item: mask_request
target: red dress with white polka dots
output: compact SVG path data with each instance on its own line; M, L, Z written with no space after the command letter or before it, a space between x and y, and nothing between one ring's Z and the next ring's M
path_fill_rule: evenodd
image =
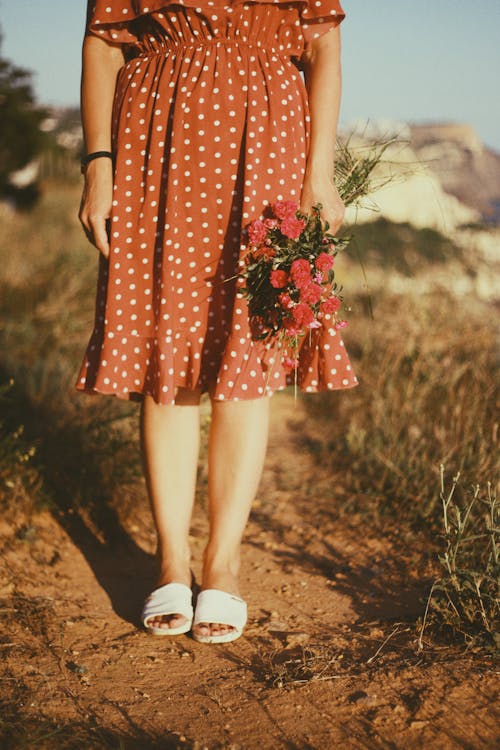
M240 0L180 0L174 4L158 0L97 0L88 17L88 32L125 46L126 62L118 74L113 113L113 147L116 153L109 261L99 254L95 323L76 384L77 390L137 400L150 394L157 403L173 404L177 387L212 391L215 400L253 399L268 395L293 383L294 375L286 372L277 352L251 337L247 302L239 290L242 283L236 276L244 249L243 228L252 219L262 218L265 207L277 200L300 200L309 138L309 113L305 83L296 64L309 41L339 23L345 17L338 0L313 0L244 2ZM297 387L307 392L348 388L358 384L339 332L327 319L321 328L313 330L301 348Z

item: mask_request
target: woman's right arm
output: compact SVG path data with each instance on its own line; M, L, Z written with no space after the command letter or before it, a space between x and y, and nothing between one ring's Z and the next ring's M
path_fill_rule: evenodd
M96 151L111 151L112 116L117 74L124 62L121 46L110 43L88 33L84 38L82 54L81 107L85 150L87 154ZM110 217L113 195L113 166L110 158L99 158L90 162L85 169L85 181L80 210L79 217L89 239L105 257L109 257L109 242L105 223Z

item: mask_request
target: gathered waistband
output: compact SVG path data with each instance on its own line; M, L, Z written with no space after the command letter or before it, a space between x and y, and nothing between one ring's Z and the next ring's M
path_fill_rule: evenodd
M158 43L158 46L151 46L150 48L139 51L137 57L143 58L153 55L161 55L191 49L210 47L215 47L219 45L229 46L230 45L260 49L275 55L289 59L294 53L279 48L273 47L259 41L254 42L235 38L223 37L224 38L200 39L195 39L191 41L187 41L181 40L177 42L172 40L167 40Z

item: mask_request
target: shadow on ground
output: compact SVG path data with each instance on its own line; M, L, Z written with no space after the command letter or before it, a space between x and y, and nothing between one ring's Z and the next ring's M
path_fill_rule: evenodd
M55 411L53 403L48 406L34 401L22 386L22 378L16 378L15 384L9 395L5 416L6 424L14 429L21 423L24 428L24 437L36 446L35 461L43 480L41 491L42 501L87 560L96 578L108 595L116 613L125 620L137 625L141 604L155 572L153 556L144 551L126 531L115 506L117 486L124 470L129 474L123 477L127 482L137 476L137 450L131 437L116 434L116 426L130 418L131 410L120 404L96 402L88 405L86 409L68 415L62 406L60 412ZM0 381L9 381L10 374L0 370ZM126 484L122 491L130 492Z

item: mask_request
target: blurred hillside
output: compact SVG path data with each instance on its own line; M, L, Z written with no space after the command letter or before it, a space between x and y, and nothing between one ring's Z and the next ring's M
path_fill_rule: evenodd
M391 176L390 184L375 192L362 208L349 208L347 218L350 222L370 221L382 216L394 222L409 222L418 227L431 227L446 234L461 226L470 224L497 225L500 221L500 155L483 145L472 127L459 124L412 125L407 123L389 120L355 121L339 133L340 137L349 140L350 146L362 150L369 147L375 139L390 138L395 140L387 150L378 171L378 177Z
M444 190L459 199L461 203L474 208L480 212L484 220L493 223L498 223L500 219L500 154L484 146L471 125L447 124L411 126L412 145L419 159L428 165L438 177Z

